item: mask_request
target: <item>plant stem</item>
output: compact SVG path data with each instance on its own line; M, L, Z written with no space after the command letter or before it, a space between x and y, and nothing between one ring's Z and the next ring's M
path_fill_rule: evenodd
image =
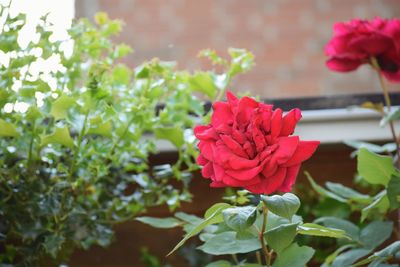
M135 117L133 115L132 117L128 122L126 126L126 127L123 132L114 143L109 153L109 157L111 157L114 153L117 146L122 140L128 132L131 125L132 124Z
M376 71L378 75L381 88L383 92L383 95L385 100L385 104L387 108L387 112L390 113L391 109L391 102L388 90L385 83L381 73L379 65L377 59L374 57L371 58L371 63L373 67ZM394 165L398 166L399 165L400 157L400 146L399 141L396 134L393 121L389 120L389 124L392 136L393 139L396 145L396 152L397 158L395 162L396 164Z
M78 136L77 145L74 151L74 152L70 168L70 177L72 178L73 175L75 171L77 158L80 151L81 145L86 129L87 122L89 115L89 110L88 110L85 115L82 127L80 131Z
M262 226L261 230L259 234L259 239L261 244L261 248L263 252L265 260L267 267L270 267L271 265L271 254L268 250L268 248L265 242L264 235L266 229L267 221L268 209L264 203L263 204L263 210L262 215L263 213L263 219Z
M36 133L36 118L33 123L32 130L32 134L29 146L28 157L27 163L28 167L28 170L30 170L32 158L33 149L33 145Z

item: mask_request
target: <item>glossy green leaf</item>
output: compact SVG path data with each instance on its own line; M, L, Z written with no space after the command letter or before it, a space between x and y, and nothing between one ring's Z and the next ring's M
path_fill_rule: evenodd
M75 102L74 98L64 95L62 95L56 100L52 103L50 114L57 120L66 118L68 114L68 110L75 104Z
M387 196L390 204L390 208L393 209L395 209L400 208L400 177L395 175L393 175L390 180L387 187Z
M213 74L209 72L198 72L189 78L189 83L193 91L198 91L207 95L210 99L214 98L218 90L218 89L214 82L215 77L213 77Z
M359 193L351 188L350 188L338 183L326 182L326 186L330 191L339 196L359 203L368 204L372 202L372 198L368 195Z
M173 145L174 143L175 147L180 148L184 143L184 139L183 132L181 127L175 126L177 127L162 127L156 128L154 132L157 139L164 139L170 141Z
M298 244L294 243L288 247L281 252L276 259L272 266L273 267L302 267L306 265L306 263L310 261L315 252L316 251L312 248L307 246L299 246Z
M382 127L384 126L391 121L399 120L400 118L400 108L393 108L390 112L384 115L380 122L380 126Z
M15 125L2 119L0 119L0 137L16 137L19 135L17 129Z
M295 195L291 193L285 193L284 195L262 196L261 197L262 200L268 209L275 214L291 220L292 216L297 212L300 206L300 202L299 198Z
M311 185L313 189L321 195L326 197L331 198L343 203L347 203L348 201L344 198L320 186L316 183L308 172L305 172L305 174Z
M253 206L247 206L243 207L234 207L225 209L222 213L224 218L225 223L231 228L236 231L243 231L251 226L255 222L257 215L257 208Z
M68 127L64 126L63 128L56 128L54 132L51 134L43 137L41 142L41 146L44 146L48 144L60 144L72 149L74 145L73 139L71 138Z
M376 213L385 214L389 208L390 204L387 195L386 190L383 190L375 196L373 202L369 205L361 210L361 221L363 221L367 218L372 214Z
M215 255L235 254L240 253L246 253L251 252L257 250L261 248L260 242L259 242L258 238L254 237L251 239L236 239L236 232L231 231L220 233L209 239L202 245L197 248L208 254Z
M181 221L177 219L172 217L166 218L159 218L149 217L143 216L145 217L138 217L134 219L136 220L149 225L156 228L164 228L164 229L177 227L182 225L182 223Z
M327 227L332 228L340 229L345 231L347 236L351 237L352 240L357 241L359 240L360 230L356 225L349 221L342 219L334 217L320 217L322 218L318 218L313 222L318 223L320 223Z
M393 222L385 221L373 221L361 230L360 235L360 241L366 248L370 248L372 249L377 247L390 237L393 229Z
M230 207L230 205L225 203L219 203L215 204L207 210L204 217L205 219L200 223L194 227L193 228L190 232L186 234L184 238L169 252L167 256L171 255L173 253L180 247L190 238L202 231L203 229L209 225L216 223L222 222L223 220L222 211L225 209Z
M294 223L290 224L283 224L279 226L267 231L264 235L265 238L269 247L270 247L279 254L282 250L289 246L293 241L297 233L296 231L297 229L298 223Z
M357 249L352 249L338 255L331 265L333 267L337 267L350 266L359 259L369 254L371 251L370 249L362 248L355 248Z
M395 172L395 169L393 163L393 159L388 156L382 156L371 152L364 148L361 148L358 153L357 159L357 169L359 173L365 180L371 184L380 184L386 186L388 183L391 177Z
M337 238L344 238L351 239L347 236L345 231L340 229L332 228L327 227L313 223L305 223L303 224L298 226L298 233L301 234L306 235L319 236Z
M111 120L103 121L100 116L95 118L92 118L90 121L90 127L87 132L88 134L92 134L101 135L107 137L111 137L112 135L112 125Z

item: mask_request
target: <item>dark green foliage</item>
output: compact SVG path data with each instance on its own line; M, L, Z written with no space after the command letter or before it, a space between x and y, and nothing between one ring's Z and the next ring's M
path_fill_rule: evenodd
M176 70L175 63L156 59L146 62L132 69L118 62L124 56L133 51L126 44L113 44L110 38L121 31L121 21L111 20L103 13L96 15L96 25L85 19L74 22L69 31L71 40L50 42L49 38L52 34L45 16L41 19L36 29L41 38L36 42L31 42L22 50L17 41L18 32L26 23L24 15L8 17L8 8L3 6L0 11L7 18L0 37L0 50L10 55L10 64L0 66L0 262L26 266L33 266L44 260L57 264L66 260L75 247L86 249L93 245L108 246L113 238L113 225L133 218L150 206L166 204L172 210L191 198L188 188L192 171L198 168L193 162L197 155L193 133L190 129L204 115L203 100L222 93L235 73L246 70L252 55L244 50L235 51L225 73L199 72L194 74ZM148 156L157 151L154 137L169 141L179 153L179 159L175 164L149 167ZM41 75L32 72L32 67L38 59L46 59L53 56L60 57L60 69ZM67 43L73 45L72 53L68 56L63 49ZM229 78L225 84L216 83L218 76ZM177 187L170 185L171 180L178 180ZM204 92L199 98L194 95L195 91ZM204 82L207 87L200 91ZM27 110L18 110L21 105ZM40 56L33 52L40 50Z

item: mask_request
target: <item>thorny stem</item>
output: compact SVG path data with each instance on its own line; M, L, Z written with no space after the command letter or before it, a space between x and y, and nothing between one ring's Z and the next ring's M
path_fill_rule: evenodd
M264 203L263 204L263 210L262 215L263 213L263 219L262 226L261 230L259 234L259 238L261 245L261 249L262 249L267 267L270 267L271 265L271 259L272 253L268 251L268 250L267 246L265 242L264 235L266 229L267 221L268 209Z
M376 58L372 56L371 61L371 63L373 67L376 71L378 75L379 79L380 85L382 89L385 101L385 104L387 108L388 113L390 113L391 109L391 102L388 90L384 81L381 73L380 72L380 68ZM396 152L397 158L395 163L396 167L399 163L400 157L400 146L399 141L395 132L394 124L393 121L389 121L389 124L392 135L392 137L396 145Z

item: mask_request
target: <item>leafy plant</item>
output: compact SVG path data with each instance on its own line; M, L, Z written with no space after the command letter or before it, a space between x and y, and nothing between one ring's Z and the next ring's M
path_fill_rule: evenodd
M51 41L52 32L46 17L42 17L36 28L39 39L30 42L26 48L21 48L17 38L26 23L25 15L10 16L10 6L1 6L1 15L5 20L0 38L0 50L9 61L0 65L0 263L22 266L32 266L51 262L55 264L66 261L75 247L87 249L94 244L106 246L112 241L114 224L130 220L151 206L166 204L172 210L191 198L188 188L192 171L198 168L193 161L197 154L191 128L196 120L207 119L204 101L215 97L223 92L236 74L247 71L252 66L253 56L245 50L230 49L231 60L227 61L212 53L211 60L224 61L224 72L200 71L193 73L177 70L175 63L154 59L143 63L132 69L121 63L120 59L133 51L127 44L115 44L110 39L121 32L122 21L109 19L105 13L96 14L95 25L85 18L75 22L69 30L70 39L61 41ZM149 155L157 152L156 139L164 139L177 149L180 158L172 165L149 166ZM50 59L58 61L58 67L52 71L38 68L39 63ZM170 180L178 180L178 186L171 186Z
M198 235L203 244L197 248L206 253L217 256L222 255L233 255L237 261L233 264L228 261L218 261L208 264L207 267L218 266L263 266L260 250L262 250L266 257L265 262L269 267L273 260L272 266L304 266L312 257L315 251L312 247L300 246L296 241L296 235L319 236L337 238L341 240L351 240L350 236L343 230L314 223L304 223L301 217L295 214L300 206L300 201L294 194L288 193L283 195L263 196L253 195L247 192L246 197L250 199L259 198L255 203L242 206L233 205L226 203L216 203L206 211L203 218L180 212L175 213L174 217L164 218L138 217L137 220L158 228L165 228L182 227L186 233L184 237L169 254L173 253L178 249L191 237ZM235 255L247 253L247 257L239 261ZM251 256L255 256L257 263L251 262ZM244 196L243 190L240 196Z

